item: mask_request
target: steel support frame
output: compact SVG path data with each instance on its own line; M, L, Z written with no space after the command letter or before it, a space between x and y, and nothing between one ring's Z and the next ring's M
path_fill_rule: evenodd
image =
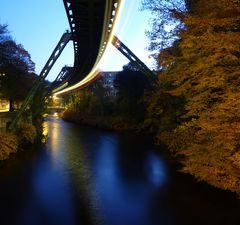
M44 80L47 76L54 64L58 58L61 54L63 50L67 44L72 38L72 33L67 30L62 36L60 39L60 40L55 48L52 53L47 62L43 68L38 78L35 82L21 106L17 113L15 118L14 119L11 123L8 129L10 130L8 131L15 131L18 123L22 115L27 108L29 104L32 100L37 91Z
M124 56L128 58L130 62L131 62L142 72L150 78L152 79L156 76L155 75L139 58L122 42L121 41L118 37L114 35L113 40L112 38L112 43Z

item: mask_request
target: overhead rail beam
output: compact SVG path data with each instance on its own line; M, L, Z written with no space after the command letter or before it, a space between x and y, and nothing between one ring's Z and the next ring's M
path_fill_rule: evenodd
M105 50L109 40L115 23L115 19L121 2L121 0L63 0L72 33L74 50L74 63L75 73L72 79L79 81L84 78L89 74L92 69L100 60Z
M74 71L71 79L69 79L69 86L60 91L58 91L54 94L59 95L66 94L70 92L73 92L86 85L94 81L98 75L98 65L107 47L111 43L113 36L113 32L120 9L121 4L122 0L64 0L64 3L73 36L74 51L75 55L74 66ZM92 7L92 11L95 12L93 17L90 23L89 14L89 7ZM96 14L101 10L105 12L102 14ZM89 29L84 25L88 24ZM91 33L92 30L95 30L95 33ZM101 25L98 21L102 21ZM93 36L96 39L92 39ZM97 27L93 29L92 27ZM101 7L104 6L104 9Z
M107 0L63 0L69 23L72 34L74 51L74 67L75 71L70 79L70 83L73 84L84 78L91 70L96 60L98 54L98 50L100 45L104 18L105 8Z

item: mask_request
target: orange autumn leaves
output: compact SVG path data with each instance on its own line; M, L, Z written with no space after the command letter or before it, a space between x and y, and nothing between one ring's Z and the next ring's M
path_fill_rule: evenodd
M200 180L203 180L217 187L230 190L240 195L240 40L240 5L237 1L221 0L198 0L195 5L185 16L184 22L185 28L180 33L180 40L171 47L162 51L159 58L159 62L164 71L160 74L158 88L152 96L152 101L149 105L148 115L151 115L151 111L161 108L161 112L168 111L163 103L157 100L160 92L170 95L172 99L184 99L175 109L171 116L178 119L174 126L166 127L162 126L164 116L158 120L159 125L157 138L159 142L163 142L169 146L170 150L176 154L184 156L182 171L192 174ZM154 108L154 104L159 106Z

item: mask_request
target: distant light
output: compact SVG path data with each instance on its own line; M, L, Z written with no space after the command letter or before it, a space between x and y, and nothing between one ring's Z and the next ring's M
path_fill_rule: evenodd
M55 100L59 99L59 97L56 97L58 96L54 94L52 97L54 101Z
M58 113L56 111L53 115L54 117L58 117Z

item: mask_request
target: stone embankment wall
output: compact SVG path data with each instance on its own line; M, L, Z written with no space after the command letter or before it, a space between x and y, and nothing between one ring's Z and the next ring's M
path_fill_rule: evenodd
M0 112L0 133L3 132L4 132L8 129L7 128L16 115L16 112ZM31 122L32 120L31 115L28 115L23 118L24 121L32 123Z
M16 112L1 112L0 115L0 132L5 132L7 128L8 124L12 123L11 122L14 118L16 116Z

